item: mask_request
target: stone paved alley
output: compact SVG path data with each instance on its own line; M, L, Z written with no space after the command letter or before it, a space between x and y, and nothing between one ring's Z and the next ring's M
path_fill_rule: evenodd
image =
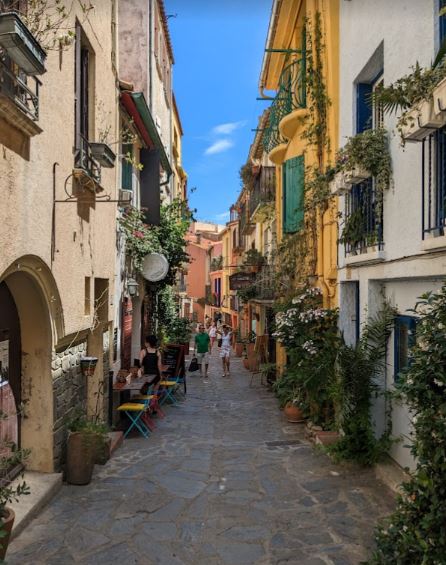
M371 471L352 472L332 464L324 454L315 450L304 438L303 426L286 423L273 395L258 384L249 389L250 376L238 359L233 359L233 377L222 380L219 361L215 352L211 364L211 383L205 384L196 376L190 377L188 399L167 410L167 418L159 422L157 430L148 440L136 438L127 440L105 467L97 467L93 482L87 487L64 486L50 504L10 546L8 564L32 565L105 564L228 565L259 564L339 565L358 564L367 555L376 518L391 511L392 497L387 489L375 480Z

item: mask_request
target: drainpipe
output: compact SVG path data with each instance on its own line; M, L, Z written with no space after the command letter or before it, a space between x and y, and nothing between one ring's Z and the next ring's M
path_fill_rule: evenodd
M153 47L153 33L152 26L154 28L153 22L152 22L154 11L152 7L152 2L158 0L149 0L149 23L148 27L149 45L149 106L151 114L153 114L152 91L153 93L152 80L152 57L154 56Z
M52 213L51 236L51 271L53 266L55 256L56 235L55 232L55 221L56 199L56 167L60 165L58 162L54 162L52 167L53 187L53 198Z

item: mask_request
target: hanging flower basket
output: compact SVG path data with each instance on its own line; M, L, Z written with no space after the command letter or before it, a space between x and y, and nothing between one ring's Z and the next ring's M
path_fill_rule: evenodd
M85 357L81 359L80 364L82 372L84 376L91 376L93 375L98 361L98 357Z

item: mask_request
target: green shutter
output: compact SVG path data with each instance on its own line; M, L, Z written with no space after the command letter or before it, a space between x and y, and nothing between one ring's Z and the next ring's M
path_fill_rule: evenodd
M283 233L293 233L299 230L303 221L304 213L304 156L299 156L285 161L283 168Z
M122 155L123 153L122 161L122 172L121 187L123 190L127 190L131 191L133 188L133 182L132 184L133 176L133 168L132 163L128 161L128 156L133 157L133 145L129 144L123 144L122 149Z

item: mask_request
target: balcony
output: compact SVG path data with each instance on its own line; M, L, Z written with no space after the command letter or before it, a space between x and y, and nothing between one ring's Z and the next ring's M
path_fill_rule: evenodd
M306 91L305 74L306 70L305 57L300 58L302 59L297 59L286 66L281 73L277 95L271 105L268 123L263 138L264 150L269 154L280 145L286 144L288 140L284 133L290 134L290 132L285 132L278 127L284 118L297 110L302 110L306 108Z
M356 264L378 262L384 260L383 250L384 246L383 235L383 203L378 199L374 184L374 179L370 178L360 183L353 185L350 191L345 196L345 225L340 240L345 246L346 264Z
M93 155L91 144L88 141L84 136L80 135L80 143L75 155L75 168L72 175L77 179L81 186L86 188L95 193L103 190L101 184L101 167Z
M253 222L251 222L249 211L249 201L243 203L240 207L239 219L240 221L240 234L241 236L249 234L254 229L255 225Z
M215 257L213 257L210 262L210 272L212 272L222 270L223 266L223 256L219 255L221 256Z
M5 53L0 50L0 116L16 128L21 130L30 137L40 133L42 130L37 123L39 116L39 89L41 82L35 77L28 76L20 70L17 66Z
M261 302L267 302L269 303L273 301L275 297L275 273L273 265L265 263L258 274L257 272L255 285L256 289L256 295L254 300Z
M260 172L255 180L253 189L250 193L249 208L250 219L254 217L258 211L266 205L275 202L275 167L262 167Z

